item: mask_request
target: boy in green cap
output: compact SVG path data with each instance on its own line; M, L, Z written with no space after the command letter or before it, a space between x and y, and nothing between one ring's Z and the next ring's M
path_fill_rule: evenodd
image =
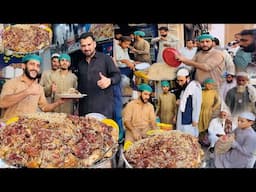
M202 102L199 120L198 126L199 128L199 132L200 134L208 129L209 125L211 119L214 118L219 114L221 101L219 94L215 87L215 82L212 78L208 78L204 80L204 88L202 91Z
M161 85L163 93L159 95L158 101L156 109L156 115L159 116L161 124L162 123L172 124L176 123L176 114L177 110L176 101L176 96L172 93L169 92L170 87L170 83L166 80L165 80L161 82Z

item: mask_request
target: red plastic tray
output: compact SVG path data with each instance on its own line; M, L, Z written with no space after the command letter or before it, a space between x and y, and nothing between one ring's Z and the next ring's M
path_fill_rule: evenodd
M173 48L165 48L163 51L163 58L166 64L167 64L172 67L178 67L181 63L181 61L178 61L175 57L175 55L176 53L181 54L178 52L179 51Z

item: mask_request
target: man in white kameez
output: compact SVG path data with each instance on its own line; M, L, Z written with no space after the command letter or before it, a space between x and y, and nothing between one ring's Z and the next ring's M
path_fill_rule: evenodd
M213 151L213 149L216 143L220 136L225 135L232 132L235 128L233 123L233 127L232 125L232 121L228 119L230 112L228 108L223 106L220 112L219 117L217 117L211 120L208 129L208 137L210 142L210 146L209 148L212 153Z
M178 84L182 87L180 98L177 102L178 106L179 104L177 119L177 130L190 134L196 137L199 135L198 124L201 107L202 99L202 89L200 83L194 80L190 81L189 70L185 68L182 68L177 71L177 80Z

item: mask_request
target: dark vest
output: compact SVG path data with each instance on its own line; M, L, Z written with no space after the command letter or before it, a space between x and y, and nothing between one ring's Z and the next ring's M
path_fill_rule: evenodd
M185 110L186 111L182 112L182 119L181 124L184 125L192 124L192 113L193 109L192 104L192 95L189 95L186 102Z

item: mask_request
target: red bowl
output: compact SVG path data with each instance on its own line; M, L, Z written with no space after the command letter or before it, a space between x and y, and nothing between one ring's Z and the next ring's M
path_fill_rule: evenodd
M167 64L172 67L178 67L181 63L181 61L179 61L175 58L175 54L181 54L178 52L179 51L173 48L165 48L163 51L163 59L165 62Z

